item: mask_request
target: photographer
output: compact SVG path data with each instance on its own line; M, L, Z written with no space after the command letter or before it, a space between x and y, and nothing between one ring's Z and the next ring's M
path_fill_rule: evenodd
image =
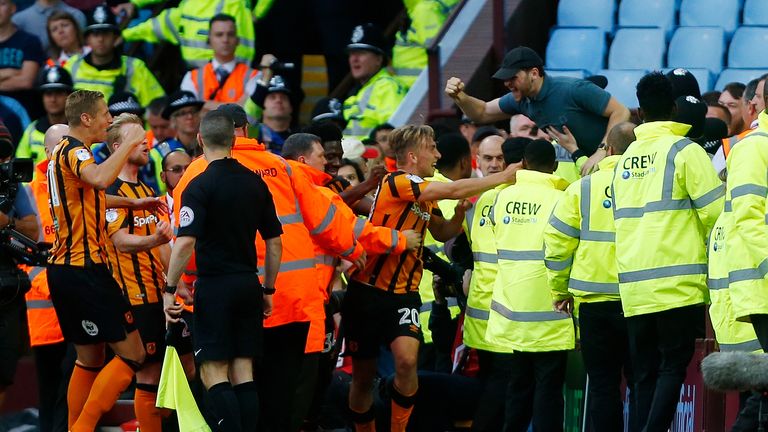
M18 268L17 262L4 248L0 248L0 408L3 402L6 388L13 383L17 361L22 349L22 336L25 331L21 324L25 322L25 309L24 294L30 289L30 282L26 274ZM15 183L10 175L12 166L9 162L14 151L11 135L5 125L0 122L0 184L0 235L5 239L6 229L11 228L32 239L37 239L39 235L37 217L27 192L19 183Z

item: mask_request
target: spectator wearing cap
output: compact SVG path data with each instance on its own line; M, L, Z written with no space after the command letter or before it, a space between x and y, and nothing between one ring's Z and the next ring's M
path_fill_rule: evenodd
M215 54L208 42L209 21L217 14L225 14L235 18L238 44L235 50L235 57L238 61L249 65L254 58L255 48L254 17L249 7L249 2L234 0L225 0L217 3L207 0L182 0L177 7L164 9L156 16L124 31L123 38L127 41L143 41L156 44L164 41L180 47L182 56L189 69L205 66ZM159 2L154 0L133 0L116 6L117 11L125 11L129 17L135 15L136 9Z
M401 30L396 35L392 58L392 65L396 76L406 86L410 88L418 77L422 70L426 68L428 59L427 50L439 32L453 8L459 2L456 0L421 0L408 13L410 23L407 28Z
M164 91L155 77L142 60L129 56L121 55L116 51L115 43L120 36L120 30L116 23L116 19L110 8L105 5L100 5L93 10L88 17L88 25L85 30L86 43L93 49L90 53L69 58L65 66L72 77L75 89L84 89L101 91L107 101L114 92L122 91L135 94L138 98L139 103L144 106L154 99L164 95Z
M257 71L250 68L249 64L237 60L235 56L236 49L239 43L235 18L230 15L218 14L210 19L208 43L213 51L213 58L202 66L187 72L181 83L181 89L195 94L199 100L204 101L203 111L215 110L221 103L236 103L243 106L255 89L257 76Z
M742 98L746 87L743 83L735 82L731 82L726 85L719 97L718 102L721 105L726 107L731 112L731 122L729 125L729 129L730 133L736 135L744 131L745 127L742 114L743 108ZM747 129L750 125L746 125Z
M16 11L16 6L13 0L0 0L0 93L14 98L23 105L31 117L35 118L43 114L43 110L36 93L33 89L38 72L45 62L45 56L37 37L17 27L12 21L12 17Z
M62 12L70 14L76 21L79 28L82 29L86 27L86 18L82 11L66 4L61 0L36 0L31 6L15 14L12 19L13 23L19 28L33 35L38 38L44 51L49 49L50 42L47 27L48 18L57 12Z
M193 93L183 90L179 90L170 95L168 104L162 112L162 118L169 119L172 129L176 131L175 139L182 145L190 156L194 158L202 154L202 149L198 146L197 135L199 131L201 117L200 113L203 106L204 102L198 100Z
M76 55L85 55L89 53L91 48L84 44L83 30L85 25L80 26L78 22L72 15L64 11L56 11L49 16L47 23L47 33L50 43L48 48L48 52L50 56L47 61L48 66L58 65L64 66L69 58Z
M67 96L72 92L72 80L68 72L59 66L43 68L38 75L37 86L42 95L42 100L45 114L28 125L17 146L15 156L19 158L32 158L35 164L39 163L47 159L44 143L45 134L49 127L55 124L66 124L67 122L64 111Z
M567 125L574 136L580 151L574 155L577 160L582 154L590 157L581 170L582 175L589 173L606 154L605 142L608 131L615 125L629 119L629 110L616 99L593 83L575 78L546 76L543 66L544 62L535 51L527 47L517 47L507 53L500 68L492 77L503 81L510 92L502 97L486 102L468 95L464 90L465 86L461 79L453 77L448 80L445 91L457 104L467 116L477 123L492 123L518 113L524 114L541 126L550 125L559 129Z
M345 99L343 105L343 112L348 126L344 131L344 137L364 139L375 126L387 122L405 96L407 89L386 68L389 57L389 53L386 41L380 30L372 24L357 25L352 33L350 42L347 46L348 57L351 74L359 85L350 96Z
M269 78L268 82L257 80L256 88L250 100L261 109L261 123L257 126L258 132L258 140L266 145L268 150L280 156L285 140L293 133L291 127L293 111L293 104L291 100L292 93L281 76L265 72L263 78Z
M346 126L346 122L343 115L341 102L336 98L324 97L317 102L312 112L312 123L316 123L324 121L331 121L342 131Z

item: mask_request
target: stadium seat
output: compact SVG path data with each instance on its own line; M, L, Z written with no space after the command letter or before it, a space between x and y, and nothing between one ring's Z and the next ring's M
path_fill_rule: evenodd
M588 27L593 26L598 27L609 33L613 32L616 0L560 0L558 7L558 26L563 27Z
M605 90L609 92L613 96L620 102L629 108L633 108L638 106L636 94L636 85L647 72L646 70L614 70L606 69L599 71L599 75L604 75L608 80L608 84Z
M569 77L582 79L586 77L587 75L585 71L581 69L551 69L547 68L546 71L546 75L550 76Z
M678 27L670 41L667 66L671 68L683 67L687 69L698 68L706 68L716 74L722 71L725 51L725 41L724 30L719 27Z
M739 20L739 2L736 0L683 0L680 9L680 26L718 26L724 29L727 38L730 38L738 26Z
M603 68L605 53L605 35L601 29L594 27L575 27L573 28L555 28L551 34L546 51L546 63L547 69L583 69L593 73Z
M724 69L720 74L715 85L714 90L722 91L726 84L733 82L747 83L753 79L757 78L768 72L766 69L740 69L731 68L727 69Z
M659 27L663 29L667 38L671 37L672 31L675 25L675 0L621 0L619 7L619 12L618 23L620 27Z
M659 28L622 28L617 31L609 51L608 64L608 69L661 69L664 65L664 56L666 48L666 44L664 31Z
M768 47L768 27L755 27L743 26L738 29L734 35L730 45L728 57L728 66L731 68L764 68L768 69L768 57L766 57L766 47Z
M743 15L743 25L761 25L768 26L768 3L764 0L746 0L744 4Z

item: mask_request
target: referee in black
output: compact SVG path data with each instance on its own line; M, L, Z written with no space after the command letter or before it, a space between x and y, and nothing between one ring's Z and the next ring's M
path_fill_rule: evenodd
M253 359L261 355L261 338L263 317L271 314L274 285L279 269L282 251L280 236L282 231L268 187L259 176L230 157L234 139L234 121L224 112L216 110L207 113L201 122L198 140L209 166L189 183L181 198L178 235L171 254L166 288L163 296L167 321L176 323L182 307L174 304L173 292L194 248L198 273L194 302L194 355L199 363L201 380L208 391L218 423L217 431L253 431L257 428L259 405L257 387L253 380ZM266 242L265 272L263 288L257 276L257 258L255 239L257 230ZM238 210L232 211L235 202Z

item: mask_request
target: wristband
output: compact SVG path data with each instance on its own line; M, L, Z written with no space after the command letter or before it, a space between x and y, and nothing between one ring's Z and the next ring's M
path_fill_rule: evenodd
M580 149L578 149L572 153L571 156L571 157L574 162L577 162L578 159L582 157L584 157L587 155Z
M263 294L268 295L272 295L276 293L276 289L275 288L271 288L263 287Z
M165 288L164 292L172 295L176 293L177 287L178 286L168 286L168 284Z

